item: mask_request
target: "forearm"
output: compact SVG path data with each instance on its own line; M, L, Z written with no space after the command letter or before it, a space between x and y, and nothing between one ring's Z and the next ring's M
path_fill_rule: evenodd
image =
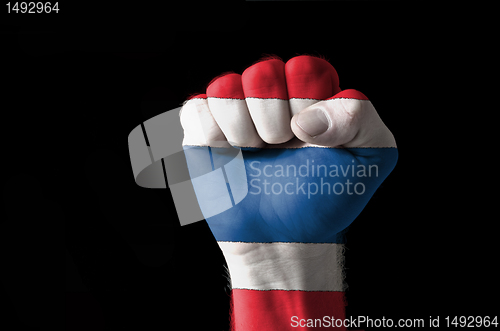
M306 243L261 243L219 242L220 247L224 254L230 271L232 286L232 327L234 331L263 330L287 330L297 327L308 330L314 329L302 320L323 320L325 316L337 319L344 319L345 315L343 271L343 245L331 243L324 244ZM318 321L315 327L322 327Z

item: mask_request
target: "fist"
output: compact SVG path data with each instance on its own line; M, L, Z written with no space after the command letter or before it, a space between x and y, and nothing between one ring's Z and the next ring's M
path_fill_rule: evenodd
M297 56L284 63L281 59L267 58L247 68L242 74L232 73L222 75L212 80L204 94L197 95L186 102L181 111L181 124L184 130L183 146L191 178L195 178L228 162L235 165L222 172L230 193L232 207L218 214L204 212L217 203L216 185L206 178L194 184L199 204L217 241L246 242L293 242L334 243L339 241L338 234L357 217L381 183L394 168L397 158L396 144L392 134L382 121L370 101L361 93L355 90L340 90L336 71L325 59L309 56ZM230 181L228 172L240 173L240 181ZM241 161L238 166L232 159Z

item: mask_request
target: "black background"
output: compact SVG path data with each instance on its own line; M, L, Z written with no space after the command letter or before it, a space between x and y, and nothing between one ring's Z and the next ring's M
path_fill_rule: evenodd
M464 131L458 143L453 131L461 112L450 104L450 96L463 94L461 73L455 70L456 58L448 54L461 51L461 32L433 23L437 16L410 5L318 3L234 3L229 6L201 6L194 2L176 9L137 8L133 6L91 8L73 5L56 17L8 17L2 22L3 102L3 193L4 215L0 224L3 295L2 323L12 325L9 330L35 330L39 329L96 330L138 329L227 330L228 304L223 256L204 221L180 228L168 190L145 190L134 183L126 139L131 130L142 122L165 111L178 107L190 94L201 92L213 77L225 71L241 72L265 54L276 54L285 60L303 53L326 56L339 73L341 89L360 89L371 101L396 138L399 150L398 164L348 231L346 251L348 316L366 315L372 318L418 318L441 317L441 327L447 315L498 315L498 255L491 228L494 218L485 211L491 197L486 189L475 186L489 180L490 174L481 170L481 160ZM66 259L66 284L59 273L63 251Z

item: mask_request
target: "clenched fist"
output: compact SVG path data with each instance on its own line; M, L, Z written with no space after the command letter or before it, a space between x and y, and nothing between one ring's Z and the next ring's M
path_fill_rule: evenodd
M236 330L290 330L295 322L307 327L307 320L335 314L342 319L344 315L343 302L342 245L338 235L357 217L378 187L394 168L397 158L396 144L392 134L382 121L370 101L357 90L340 90L336 71L325 59L309 56L297 56L285 63L279 58L267 58L249 67L241 74L232 73L219 76L210 83L205 92L188 100L182 108L180 121L184 130L183 145L191 178L236 160L241 147L240 162L220 173L227 183L231 208L217 214L211 210L222 202L215 183L205 178L193 184L202 211L223 252L229 267L233 288L232 327ZM237 172L239 180L231 180Z

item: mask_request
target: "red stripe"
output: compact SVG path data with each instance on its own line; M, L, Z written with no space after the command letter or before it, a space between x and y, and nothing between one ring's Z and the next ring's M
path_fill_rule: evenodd
M188 100L197 99L206 99L207 97L207 95L205 94L194 94L190 96L186 99Z
M356 90L352 89L348 89L338 93L331 97L326 99L327 100L335 99L340 98L352 99L365 100L369 100L364 94ZM229 95L233 95L233 98L241 98L241 94L237 94L237 90L235 86L233 86L233 94L232 94L224 89L220 89L218 93L220 93L218 96L213 91L210 96L225 97L222 94ZM187 100L196 99L206 99L208 94L195 94L188 97ZM233 74L236 75L238 74ZM230 96L225 96L228 97Z
M302 325L307 325L307 319L319 319L323 320L326 315L329 319L332 315L335 319L345 319L345 292L296 291L276 290L267 291L238 289L232 289L231 331L270 331L289 330L296 329L292 324L295 325L302 319ZM296 327L301 330L324 330L320 323L316 322L316 327ZM347 330L343 326L334 328L337 330ZM297 317L292 321L293 316Z
M311 56L297 56L287 61L285 66L286 80L289 98L307 98L321 100L327 99L341 91L339 87L339 79L336 71L330 63L323 59Z
M206 93L208 97L226 98L239 99L245 99L245 95L243 91L242 83L240 74L232 73L228 73L217 78L212 81L207 88Z
M286 100L288 99L287 89L285 75L285 63L278 59L270 59L255 64L247 68L242 75L242 83L245 97L264 98L276 98Z
M369 100L364 94L356 90L352 89L347 89L325 100L328 100L340 98L352 99L365 100Z

